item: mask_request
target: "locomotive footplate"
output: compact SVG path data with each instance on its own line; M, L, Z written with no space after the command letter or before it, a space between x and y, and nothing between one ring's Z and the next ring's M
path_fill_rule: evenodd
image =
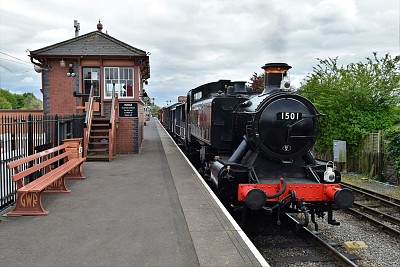
M296 211L304 215L304 220L301 226L307 226L309 222L309 215L311 215L311 220L314 224L316 232L318 229L318 225L315 220L315 214L319 217L323 217L324 212L328 212L328 223L334 225L339 225L340 223L333 219L333 208L346 209L352 206L354 201L354 195L349 189L341 189L340 184L289 184L281 177L278 184L238 184L238 201L243 203L242 223L244 226L246 216L245 214L247 209L254 211L264 210L270 213L277 212L277 224L281 225L280 216L282 211Z
M354 199L354 195L349 189L341 189L340 184L286 184L285 180L282 177L279 184L238 184L238 201L246 203L250 209L256 210L262 208L270 203L277 202L283 199L288 199L292 202L301 203L299 202L312 203L335 203L336 207L340 209L346 209L352 206ZM294 194L296 199L291 199Z

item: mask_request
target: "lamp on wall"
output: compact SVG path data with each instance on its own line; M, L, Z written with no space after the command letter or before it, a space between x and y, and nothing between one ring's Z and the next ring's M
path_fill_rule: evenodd
M66 62L62 59L60 62L60 67L64 68L65 66L66 68Z
M69 67L67 74L68 77L75 77L76 74L74 73L73 64L71 63L70 62Z
M41 73L43 69L43 67L41 67L38 65L34 65L34 69L37 73Z

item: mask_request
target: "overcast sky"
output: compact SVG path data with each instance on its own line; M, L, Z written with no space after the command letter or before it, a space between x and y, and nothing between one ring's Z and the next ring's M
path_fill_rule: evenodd
M109 35L132 46L150 53L150 65L151 77L145 89L158 106L165 106L168 99L175 103L179 95L186 95L187 91L202 84L222 79L228 79L236 81L248 81L254 72L261 73L261 66L269 62L285 62L292 66L291 74L292 84L298 87L307 75L318 62L316 58L324 59L338 57L341 64L364 61L376 51L380 57L389 52L392 56L400 55L400 5L398 0L327 0L323 1L273 0L203 0L199 1L179 0L147 0L93 1L17 0L9 1L1 0L0 11L0 87L15 93L31 92L41 99L41 75L35 72L29 60L27 49L34 50L66 40L74 37L73 20L80 22L80 35L95 31L99 18L103 25L103 32L107 31Z

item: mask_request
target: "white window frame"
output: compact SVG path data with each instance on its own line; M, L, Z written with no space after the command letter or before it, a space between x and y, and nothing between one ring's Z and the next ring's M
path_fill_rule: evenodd
M84 66L83 68L82 66L82 74L83 78L82 81L83 93L87 93L86 91L85 84L86 86L85 81L90 81L90 83L95 82L97 87L94 88L93 96L98 97L100 97L100 81L101 83L100 67L88 67ZM85 70L90 70L91 76L90 78L84 76ZM97 77L96 77L92 74L95 72L97 72ZM96 71L93 71L94 70ZM98 79L95 79L96 78Z
M112 98L111 94L113 86L113 83L115 83L115 91L118 95L118 98L135 98L134 79L134 67L104 67L104 99L110 99ZM128 89L127 91L126 85L129 83L132 87L132 95L130 96L127 95Z

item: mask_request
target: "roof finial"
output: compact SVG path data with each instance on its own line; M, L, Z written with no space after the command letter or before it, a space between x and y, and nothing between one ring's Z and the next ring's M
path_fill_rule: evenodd
M100 18L99 20L99 24L98 22L97 27L98 31L102 31L103 27L103 26L100 21Z

